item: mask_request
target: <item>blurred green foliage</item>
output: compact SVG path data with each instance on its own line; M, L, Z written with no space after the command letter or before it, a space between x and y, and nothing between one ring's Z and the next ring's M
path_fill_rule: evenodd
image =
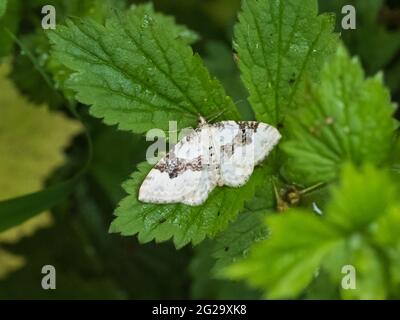
M333 18L317 15L316 0L295 0L276 2L286 6L286 16L276 8L268 8L268 0L249 0L239 24L233 32L240 6L240 0L153 0L155 10L174 17L179 26L163 15L146 12L164 25L155 36L165 35L175 52L183 52L187 64L195 66L189 76L196 81L209 76L199 57L193 60L187 44L200 56L211 75L217 78L207 90L190 92L190 96L197 104L190 118L177 107L181 125L195 124L197 110L211 117L222 104L232 113L222 117L269 120L269 113L280 108L284 117L272 120L272 124L283 125L284 143L255 174L255 187L245 195L232 191L231 200L240 195L239 203L233 210L214 196L216 204L226 211L222 218L213 208L207 211L213 219L210 223L196 224L194 212L181 211L181 221L194 226L189 237L174 240L178 248L191 241L200 242L207 235L216 236L194 247L188 245L178 251L171 242L139 244L138 239L108 233L113 211L126 194L121 185L144 159L148 144L142 133L153 125L145 119L109 116L109 107L134 104L134 98L127 102L83 88L82 84L104 78L105 69L99 70L70 57L77 52L70 42L55 39L57 34L69 37L81 46L95 47L96 43L85 43L81 30L97 33L108 45L111 55L126 44L121 34L105 34L101 25L114 14L110 7L125 11L132 5L147 1L103 0L0 0L0 58L3 63L10 61L12 68L8 76L25 99L72 117L70 106L74 104L87 125L93 145L92 164L70 197L52 209L53 225L15 243L2 244L1 249L24 259L25 265L0 281L0 299L19 298L77 299L176 298L229 298L255 299L263 297L333 298L400 298L399 279L399 219L397 183L391 176L400 171L400 147L394 145L392 109L387 86L395 103L400 103L400 25L396 19L400 10L399 1L369 0L320 0L319 12L336 13L336 30L350 54L343 47L335 57L338 35L333 33ZM79 170L87 153L87 144L82 133L65 151L65 162L56 170L48 168L46 186L64 180ZM286 214L275 214L279 201L288 202L286 190L294 184L300 189L322 181L329 182L329 186L301 196L300 208ZM41 27L41 6L51 4L56 7L58 27L53 37L63 54L54 55L46 33ZM128 228L125 233L143 232L142 240L165 240L180 234L178 229L165 235L157 223L148 225L140 221L134 230L121 221L118 231ZM340 290L340 265L353 263L360 271L359 290L351 291ZM47 291L40 289L41 267L46 264L55 265L57 272L57 290ZM354 4L357 10L357 30L341 30L341 9L344 4ZM95 116L109 118L108 124L127 122L122 128L136 133L121 131L91 116L83 103L99 106ZM130 62L132 66L140 60L140 54L116 57L115 65ZM356 165L369 164L362 172L350 166L342 172L340 164L350 160ZM178 65L169 75L172 80L185 82L187 78L178 72L182 66ZM321 218L311 212L311 205L315 201L327 216ZM87 27L64 26L69 16L77 25L82 17ZM171 117L162 111L153 124L159 126ZM310 45L316 45L317 50L309 61L305 55ZM282 45L287 39L295 50L282 51ZM90 76L84 78L70 77L75 70ZM283 22L290 26L295 25L293 34L278 24ZM134 195L137 185L127 182L127 190ZM23 167L28 165L22 156L16 160ZM350 59L349 55L359 55L360 64ZM322 67L328 58L337 59L332 64ZM131 89L137 84L130 78L127 86ZM206 96L218 106L201 101ZM161 207L156 213L162 216L167 210ZM379 71L384 75L365 79ZM132 212L125 210L122 214L129 218ZM121 22L133 29L140 26ZM271 64L273 73L269 76L267 68ZM14 34L20 44L14 41L10 34ZM171 38L180 35L176 43ZM226 267L231 276L226 278Z
M398 298L399 287L398 276L398 252L400 241L398 234L400 213L398 199L399 186L392 181L387 172L379 171L372 166L366 166L359 172L352 165L346 165L342 172L340 185L333 188L332 197L321 218L314 213L293 209L284 215L271 215L266 219L272 235L269 240L256 244L249 257L228 267L226 272L230 277L247 279L254 285L265 289L265 297L276 298L293 298L298 296L313 279L318 268L330 274L331 279L344 299L373 299ZM355 290L346 290L340 286L343 276L342 267L351 264L357 271L356 286Z

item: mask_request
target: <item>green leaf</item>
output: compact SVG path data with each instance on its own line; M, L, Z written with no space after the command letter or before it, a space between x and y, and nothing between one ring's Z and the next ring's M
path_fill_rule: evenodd
M229 266L225 271L228 276L235 279L246 279L251 285L265 289L264 293L267 298L287 298L294 297L300 293L311 281L324 256L332 250L340 240L340 233L333 227L327 224L320 218L310 213L292 209L290 212L267 217L267 224L271 231L269 239L254 245L248 258Z
M79 175L77 177L50 187L43 190L22 196L6 200L0 202L0 232L19 225L40 213L51 208L63 200L67 198L69 194L73 191L80 177Z
M55 57L62 63L75 72L67 82L67 86L77 92L76 99L85 104L92 105L91 112L96 117L103 118L106 125L118 124L120 129L141 133L153 128L168 129L168 120L178 120L178 129L196 125L199 115L208 116L219 114L221 110L225 110L224 117L231 119L238 119L239 115L231 99L227 97L220 83L211 77L198 56L194 54L182 35L182 29L147 11L134 9L124 13L115 11L103 26L89 19L84 19L67 22L67 26L58 26L56 31L50 33L49 37L54 46Z
M330 277L328 273L323 270L319 270L317 277L314 280L307 288L301 298L307 300L336 300L340 299L340 294L338 289L335 284Z
M388 214L381 217L373 227L371 231L371 235L374 243L383 248L390 262L390 267L389 272L394 284L400 286L400 236L399 238L400 230L400 206L390 208Z
M213 271L216 277L221 278L224 276L223 269L231 263L247 256L251 245L266 238L268 233L267 229L263 222L266 215L275 211L276 205L275 193L273 187L273 180L271 163L274 159L269 159L268 164L265 169L268 173L261 183L257 188L256 192L253 198L245 203L245 207L234 222L230 224L228 228L219 234L215 239L215 244L213 250L213 256L217 259Z
M24 23L35 26L31 33L21 35L17 33L15 36L20 50L16 50L13 59L13 67L10 76L20 91L31 101L37 104L47 103L51 109L56 109L60 107L65 103L61 94L54 89L61 89L65 97L71 100L72 96L71 92L64 89L63 83L70 74L72 72L49 55L50 48L50 44L46 35L46 30L42 29L41 22L37 14L43 6L49 4L44 0L34 0L24 4ZM101 1L91 0L53 0L52 5L57 9L57 24L64 23L68 16L84 16L92 18L99 22L104 21L105 17L113 6L120 7L122 6L121 0L105 0ZM54 86L48 80L44 81L43 76L50 78L50 71L54 77Z
M223 276L222 270L227 265L246 256L252 244L267 237L267 229L263 222L266 215L274 211L276 207L276 203L275 194L273 188L273 180L271 164L274 160L271 158L265 168L266 172L266 176L258 187L253 198L245 203L245 207L234 222L230 224L228 228L219 234L215 239L215 243L213 256L217 259L216 263L213 269L217 277Z
M338 247L327 255L322 263L321 268L328 273L332 282L335 283L340 294L343 299L383 299L387 298L388 288L388 279L387 268L390 268L387 257L383 255L380 248L371 244L370 238L357 232L357 230L354 230L349 236L343 235L343 240ZM356 288L347 289L342 285L349 281L353 282ZM354 279L350 280L351 276Z
M190 298L195 299L228 299L232 300L255 299L259 299L261 295L260 291L249 287L242 281L231 281L224 279L216 279L212 272L215 262L215 260L212 255L214 248L214 241L206 241L194 248L194 255L190 264L190 270L192 277L191 290L191 294Z
M320 85L311 85L305 94L303 107L287 119L287 131L289 139L280 146L289 156L285 169L284 174L288 180L307 185L330 181L336 177L342 163L349 160L358 165L368 162L375 164L381 164L388 160L392 144L392 138L397 124L392 117L395 109L390 100L390 94L384 86L380 75L373 78L364 79L364 74L357 59L351 59L344 48L340 47L332 61L326 64L322 71Z
M216 76L223 84L229 96L233 98L244 120L254 120L254 113L246 98L247 98L247 92L240 78L240 72L234 60L234 57L232 53L232 49L222 42L209 41L206 46L205 63L211 74Z
M353 167L348 165L343 167L342 178L340 185L333 188L330 202L326 208L326 220L338 226L343 230L347 230L348 232L361 231L388 212L389 208L397 201L398 195L398 190L392 182L390 176L385 172L377 171L374 167L369 165L364 167L361 175Z
M141 16L149 15L156 19L158 24L162 25L169 30L171 30L172 34L178 39L182 41L187 44L192 44L196 42L200 39L199 35L195 32L186 28L186 27L182 25L176 24L174 16L168 16L155 12L154 9L153 3L146 3L148 4L134 5L131 6L130 10L134 10L136 15Z
M264 219L269 210L260 210L258 211L245 211L239 214L238 218L225 230L216 238L216 243L213 249L213 255L217 260L217 261L213 269L216 276L221 277L223 276L223 269L228 265L236 261L241 258L246 257L252 244L264 239L267 237L267 229L263 222Z
M157 243L172 238L176 247L180 248L189 243L198 244L207 237L212 237L225 228L231 221L235 219L238 213L243 208L245 200L253 199L256 187L265 179L265 169L260 167L255 170L249 182L241 188L231 188L227 187L217 188L210 194L204 205L194 207L178 204L159 205L141 203L138 199L138 191L141 184L152 167L147 163L142 163L137 166L137 170L123 186L129 195L121 201L115 213L117 217L111 224L110 232L118 232L125 236L137 234L140 242L148 242L154 239Z
M364 166L361 171L357 171L353 166L347 165L343 168L340 186L333 187L331 200L326 207L325 220L330 224L340 228L343 233L343 247L332 254L323 265L339 284L344 276L341 272L342 266L351 265L356 269L356 288L352 290L345 290L341 288L342 297L346 299L383 299L387 297L389 288L388 280L391 276L386 271L394 267L390 260L388 247L383 239L398 240L398 232L395 236L386 228L388 220L393 223L392 227L396 228L396 218L392 215L398 207L398 189L387 172L383 170L379 171L371 165ZM376 240L380 238L381 242Z
M265 296L271 298L289 298L298 296L312 282L314 273L321 268L324 274L328 273L332 282L336 284L344 299L386 299L399 283L399 263L400 241L398 236L400 228L400 206L396 194L396 185L385 171L379 170L370 165L366 166L360 171L351 165L347 165L343 170L340 185L332 190L332 196L321 217L295 209L287 213L266 217L270 237L253 246L248 257L233 264L225 269L225 274L232 279L244 279L253 286L264 290ZM356 272L356 289L346 290L340 286L344 276L343 267L348 265L353 266Z
M385 266L386 261L384 261L377 251L367 245L365 245L358 249L352 252L352 257L348 260L348 263L356 267L357 275L357 285L356 290L341 290L343 300L344 299L357 299L366 300L370 299L381 300L387 298L387 293L388 291Z
M43 104L47 104L50 109L58 109L65 101L60 93L55 88L50 81L46 81L43 75L51 79L50 75L47 71L47 67L49 60L48 49L49 51L49 46L47 38L43 30L38 30L36 33L23 36L18 40L21 47L19 51L14 54L13 64L12 69L9 75L10 78L21 93L28 98L31 102L39 105Z
M353 166L344 166L340 187L333 188L332 198L326 209L326 221L339 227L344 233L346 241L341 250L332 254L323 265L339 284L343 276L340 271L344 265L351 265L356 268L356 290L341 290L342 297L349 299L383 299L389 297L393 286L399 283L399 271L398 273L400 246L399 232L400 228L400 204L398 198L399 188L385 169L380 171L370 165L363 167L362 171L357 171Z
M391 247L398 245L400 242L399 234L400 228L400 208L393 208L388 209L389 213L381 217L373 227L371 233L373 237L375 242L382 246Z
M275 125L279 124L287 111L295 107L294 103L296 95L302 91L305 77L310 77L317 81L321 63L334 52L337 44L337 36L333 34L334 22L331 16L325 15L317 16L318 12L317 0L249 0L243 2L242 12L239 16L240 23L235 27L235 48L238 52L239 64L242 74L242 78L250 94L249 100L254 109L257 119Z

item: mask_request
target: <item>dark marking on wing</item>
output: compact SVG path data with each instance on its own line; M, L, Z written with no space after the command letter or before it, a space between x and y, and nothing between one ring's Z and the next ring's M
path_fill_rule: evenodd
M255 121L239 121L238 123L239 127L242 131L245 130L254 130L254 132L258 132L257 131L259 124L259 122Z
M189 161L181 158L177 158L173 152L171 152L164 157L166 158L161 159L157 165L153 168L163 172L167 172L170 179L176 178L183 172L187 170L196 171L200 171L203 169L201 156Z
M233 155L235 147L235 145L233 144L227 144L222 146L221 147L222 153L228 158L229 158Z
M225 157L230 158L234 154L235 150L235 146L241 146L251 144L253 140L253 135L257 130L260 122L252 121L239 121L237 122L240 131L236 135L231 143L221 146L221 152ZM221 125L215 124L218 127L222 127Z

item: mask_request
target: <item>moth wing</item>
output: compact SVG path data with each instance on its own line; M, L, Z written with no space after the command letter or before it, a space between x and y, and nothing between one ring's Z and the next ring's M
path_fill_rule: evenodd
M201 205L207 198L209 193L215 188L217 181L217 174L214 168L204 163L204 156L208 151L209 147L204 142L204 136L208 134L208 127L194 131L178 142L170 152L158 162L145 178L139 190L139 200L148 203L181 203L189 205Z
M254 133L253 143L254 149L254 162L256 166L263 161L277 144L281 140L281 135L277 129L267 124L263 123L258 123L257 129Z
M224 121L215 125L214 139L220 151L220 170L219 185L225 185L233 187L239 187L245 184L249 179L254 170L254 166L263 161L280 139L280 135L278 130L266 124L252 121L244 122Z

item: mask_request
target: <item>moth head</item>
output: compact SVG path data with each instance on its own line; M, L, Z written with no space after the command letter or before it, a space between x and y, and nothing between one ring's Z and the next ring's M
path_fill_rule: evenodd
M198 126L201 127L207 124L208 123L206 119L202 116L200 114L198 122Z

